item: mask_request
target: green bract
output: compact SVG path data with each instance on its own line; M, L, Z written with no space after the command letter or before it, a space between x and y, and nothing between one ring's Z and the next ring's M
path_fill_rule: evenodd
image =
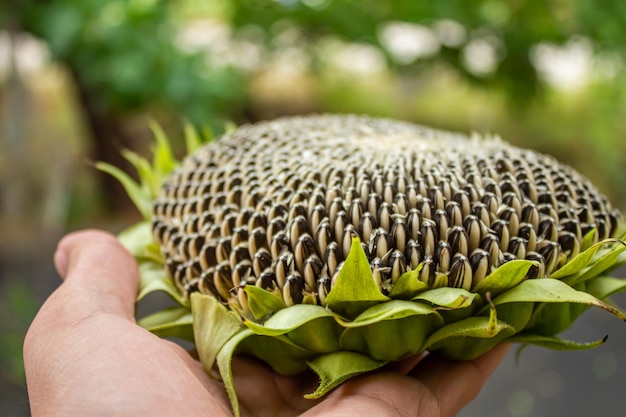
M626 282L609 276L610 271L626 260L626 245L618 239L621 217L598 191L575 171L545 156L512 147L496 139L467 138L404 123L353 116L318 116L286 119L243 127L206 146L190 128L185 129L190 156L178 164L163 133L155 126L156 145L152 162L130 152L123 153L138 170L138 183L116 168L100 163L98 167L119 178L146 220L124 231L119 238L138 260L141 277L140 299L155 291L167 292L179 305L141 319L138 324L162 337L179 337L195 343L202 364L208 372L216 367L230 397L235 415L240 414L230 365L234 354L252 355L266 362L279 374L294 375L310 369L320 376L320 386L306 398L318 398L352 377L425 351L464 361L478 357L503 340L563 350L587 349L603 343L606 337L590 343L576 343L558 338L588 306L599 307L626 321L624 314L603 299L626 288Z

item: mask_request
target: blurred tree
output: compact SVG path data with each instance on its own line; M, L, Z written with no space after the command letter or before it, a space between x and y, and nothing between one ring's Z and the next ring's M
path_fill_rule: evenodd
M296 29L308 45L313 45L323 37L334 36L347 41L373 44L383 52L390 63L402 72L414 77L422 69L432 68L433 64L443 64L457 71L468 81L501 90L518 104L536 96L542 85L537 69L532 60L534 48L540 43L563 44L574 36L591 39L596 52L611 51L626 55L626 1L563 0L546 2L541 0L516 1L488 0L467 1L463 0L433 1L391 0L232 0L230 11L233 25L246 31L252 23L263 29L267 46L282 45L276 39L286 27Z
M29 31L46 42L54 59L66 67L73 80L84 115L85 122L94 140L92 158L124 166L119 150L131 145L132 138L124 126L124 120L140 112L166 112L200 125L219 125L239 109L245 85L237 72L208 62L205 56L184 51L176 45L177 22L172 18L171 4L157 0L22 0L0 6L1 22L11 31ZM127 199L118 183L107 175L102 175L108 203L114 207Z

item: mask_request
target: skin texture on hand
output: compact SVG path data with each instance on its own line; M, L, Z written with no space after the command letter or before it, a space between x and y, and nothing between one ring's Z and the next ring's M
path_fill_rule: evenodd
M42 306L27 334L24 345L24 360L32 416L231 416L230 405L222 384L212 379L197 361L178 345L155 336L135 324L134 309L139 280L136 262L112 235L98 231L82 231L67 236L59 243L54 262L64 282ZM263 364L249 358L236 358L232 363L243 416L343 416L352 415L437 417L452 416L475 397L506 353L507 345L501 345L474 361L456 362L428 356L414 358L388 366L377 372L348 381L320 400L304 400L303 394L314 391L317 381L313 374L295 377L278 376Z

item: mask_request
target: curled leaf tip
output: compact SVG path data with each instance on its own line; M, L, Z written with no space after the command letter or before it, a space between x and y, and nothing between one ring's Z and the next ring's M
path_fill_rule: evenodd
M459 295L457 299L454 304L455 305L442 306L436 305L432 308L436 311L449 311L456 310L462 307L464 307L468 305L468 301L470 301L470 297L469 297L465 295Z

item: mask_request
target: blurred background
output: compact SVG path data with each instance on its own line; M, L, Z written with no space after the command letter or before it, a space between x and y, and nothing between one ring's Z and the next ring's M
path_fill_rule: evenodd
M56 242L65 232L93 226L118 232L139 218L118 184L94 170L92 161L105 161L127 168L118 151L127 147L147 155L150 145L149 121L161 123L181 153L184 121L219 134L228 123L242 124L289 114L317 112L363 113L408 120L442 129L498 133L509 142L553 155L585 174L623 210L626 206L626 2L581 0L528 1L294 0L18 0L0 3L0 333L0 416L29 416L21 355L23 335L42 302L59 283L51 261ZM626 404L622 391L626 385L626 326L600 312L588 312L567 336L588 342L610 333L608 344L590 352L556 353L529 347L516 364L512 353L476 401L459 415L464 416L576 416L623 415ZM616 301L626 307L626 297Z

